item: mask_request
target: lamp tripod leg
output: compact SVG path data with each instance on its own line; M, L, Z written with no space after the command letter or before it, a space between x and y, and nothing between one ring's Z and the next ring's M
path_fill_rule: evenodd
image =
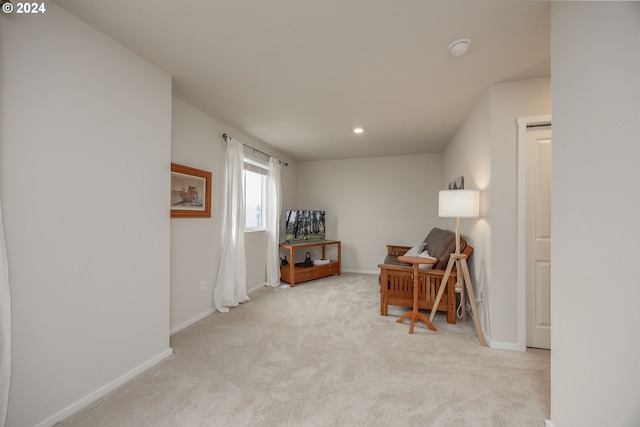
M462 259L460 262L462 269L464 280L469 297L473 315L477 333L479 340L481 346L486 346L483 332L481 326L479 317L477 312L477 308L473 289L467 264L466 259Z
M450 255L450 257L445 273L443 277L435 300L430 313L429 320L432 322L436 313L438 305L440 301L454 265L456 261L454 257Z
M465 292L465 282L463 274L458 274L456 279L460 281L460 306L462 309L461 317L463 322L467 321L466 320L466 315ZM456 262L456 272L462 272L459 259ZM456 289L458 288L458 284L456 281Z

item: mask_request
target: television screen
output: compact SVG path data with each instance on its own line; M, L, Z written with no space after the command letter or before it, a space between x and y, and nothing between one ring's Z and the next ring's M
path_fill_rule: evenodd
M326 231L325 228L325 211L317 210L287 210L285 227L286 231L286 241L297 240L320 240L325 238Z

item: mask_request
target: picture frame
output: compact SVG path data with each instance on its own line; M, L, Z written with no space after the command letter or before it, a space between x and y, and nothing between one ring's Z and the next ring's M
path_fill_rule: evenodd
M171 218L211 218L211 185L212 173L210 172L174 163L171 163L171 191L170 202Z
M464 177L462 176L458 176L455 180L449 183L448 188L450 190L464 189Z

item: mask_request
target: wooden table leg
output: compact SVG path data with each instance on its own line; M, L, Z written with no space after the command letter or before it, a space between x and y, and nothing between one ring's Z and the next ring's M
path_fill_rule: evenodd
M419 264L415 263L414 266L414 273L413 292L414 296L413 301L413 307L412 311L405 313L401 318L397 320L397 323L401 323L410 316L411 318L411 322L409 331L409 335L413 333L415 323L420 320L424 322L430 330L435 331L437 330L430 321L425 315L419 312L418 302L419 300Z

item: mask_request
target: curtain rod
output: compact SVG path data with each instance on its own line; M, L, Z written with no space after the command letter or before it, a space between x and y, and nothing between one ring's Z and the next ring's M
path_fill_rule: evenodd
M245 144L243 143L244 146L249 148L253 150L254 153L257 152L267 157L271 158L272 156L247 144ZM222 135L226 142L228 140L229 136L225 133ZM286 165L284 166L288 166L288 163L281 160L277 159L280 163Z

